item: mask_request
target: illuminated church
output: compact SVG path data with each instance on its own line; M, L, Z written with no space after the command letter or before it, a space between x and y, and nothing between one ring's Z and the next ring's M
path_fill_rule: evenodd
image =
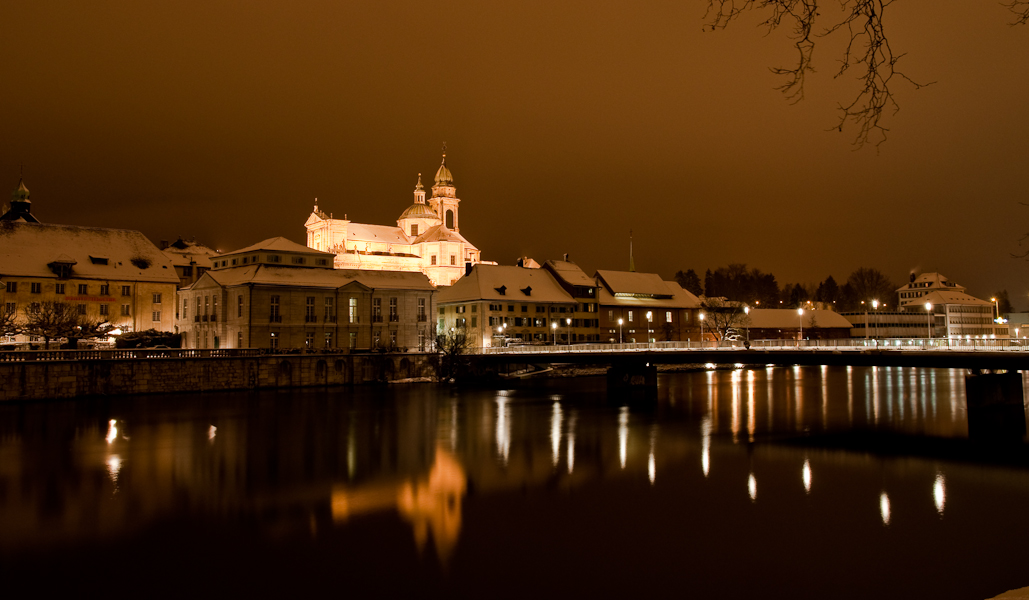
M391 270L396 271L422 271L435 286L450 286L465 274L466 264L474 265L481 262L480 251L459 233L459 204L451 170L446 166L445 146L442 163L436 173L431 197L427 200L420 173L414 191L414 201L400 216L396 226L364 224L333 218L315 206L305 225L307 232L307 247L336 254L334 266L339 269Z

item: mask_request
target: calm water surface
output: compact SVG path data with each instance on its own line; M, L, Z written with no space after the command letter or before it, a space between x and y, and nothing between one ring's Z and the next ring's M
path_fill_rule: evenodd
M968 436L962 371L807 367L660 375L657 398L609 393L602 378L552 380L517 390L456 390L420 384L290 392L207 394L24 404L0 406L0 575L8 590L76 589L105 595L208 596L243 593L372 597L448 596L453 597L929 598L986 598L1029 583L1029 470L929 456L882 455L860 448L796 442L855 432L901 434L910 445Z

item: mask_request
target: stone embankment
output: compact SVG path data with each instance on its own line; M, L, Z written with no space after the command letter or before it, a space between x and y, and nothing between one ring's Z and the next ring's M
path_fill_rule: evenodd
M170 350L144 353L140 351L72 351L39 353L19 352L0 355L0 401L36 400L103 395L123 395L346 385L392 381L433 376L430 355L423 353L335 354L283 354L263 355L258 353Z

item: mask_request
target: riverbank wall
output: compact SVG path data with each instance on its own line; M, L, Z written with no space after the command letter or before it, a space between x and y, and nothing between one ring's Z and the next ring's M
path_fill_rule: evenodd
M375 354L292 354L240 356L202 356L138 358L87 358L0 362L0 401L38 400L106 395L124 395L348 385L387 382L413 378L431 377L434 373L428 353L379 353Z

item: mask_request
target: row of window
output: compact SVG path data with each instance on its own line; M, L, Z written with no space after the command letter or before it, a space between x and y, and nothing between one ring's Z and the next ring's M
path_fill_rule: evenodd
M42 282L29 282L30 286L30 292L34 294L42 294ZM110 296L110 284L99 284L98 296ZM18 285L18 281L7 281L5 290L9 293L17 293ZM89 295L89 284L77 284L77 295ZM62 283L55 283L55 294L66 294L66 284ZM131 286L127 285L122 285L121 290L121 296L132 296ZM157 304L161 303L161 293L153 293L153 303Z
M653 323L656 315L658 319L660 311L647 311L641 315L648 323ZM673 311L664 311L664 323L673 323ZM627 322L632 324L635 320L635 310L627 310ZM608 322L615 322L615 310L608 310ZM687 312L683 314L685 315L684 321L689 323L689 313Z
M102 303L98 305L100 316L110 316L110 310L111 304L107 303ZM17 304L12 302L6 302L4 309L9 314L17 314ZM75 304L76 313L80 315L87 315L87 305L83 303ZM131 316L131 306L128 304L121 304L121 316L126 317ZM157 310L152 312L153 321L157 322L161 320L161 311Z
M450 265L454 266L457 264L456 259L457 254L450 254ZM437 265L437 255L433 254L434 255L430 255L430 265ZM414 232L412 235L416 235Z
M492 326L510 325L516 327L527 327L546 328L556 323L560 327L569 327L569 320L572 327L599 327L599 319L553 319L522 317L496 317L490 316L487 323ZM472 316L471 327L477 326L476 318Z
M597 305L593 303L578 304L574 307L558 306L549 306L549 312L554 313L568 313L577 311L584 312L597 312ZM505 304L491 303L488 305L489 311L496 312L504 312ZM535 305L534 313L547 313L547 305ZM459 305L455 307L455 312L460 314L466 311L466 305ZM530 305L520 305L520 312L525 313L529 312ZM506 305L507 312L516 312L516 305ZM477 304L471 304L471 312L477 312ZM444 314L445 307L440 306L439 310L440 314Z
M230 262L232 266L236 266L240 264L248 264L260 262L260 256L245 256L241 258L226 259L219 261L215 261L216 266L224 267L229 266ZM282 259L281 255L265 255L265 262L275 264L282 264ZM293 265L302 265L306 264L306 258L301 256L294 256L290 258ZM315 258L314 261L317 266L328 266L328 258Z

